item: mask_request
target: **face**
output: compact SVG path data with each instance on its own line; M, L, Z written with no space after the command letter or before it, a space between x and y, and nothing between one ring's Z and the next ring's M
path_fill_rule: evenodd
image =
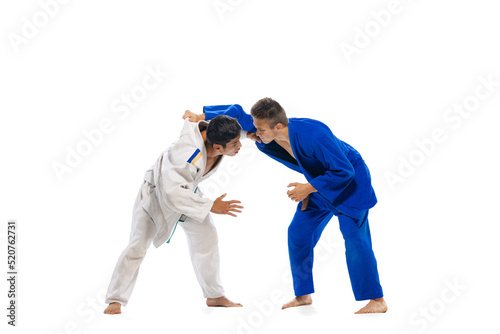
M267 144L273 141L276 137L276 129L271 129L267 121L268 120L254 118L254 125L257 130L256 134L261 139L263 143Z
M225 148L224 149L221 145L215 144L214 147L217 146L217 148L216 148L221 154L231 156L235 156L239 151L242 145L240 141L240 135L237 135L239 136L235 138L226 144Z

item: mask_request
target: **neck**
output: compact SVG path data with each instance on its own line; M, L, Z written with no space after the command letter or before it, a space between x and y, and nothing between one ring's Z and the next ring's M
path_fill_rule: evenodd
M207 158L215 158L221 154L212 147L214 146L209 145L207 141L205 141L205 146L207 154Z
M280 142L290 144L289 134L288 127L286 127L280 132L281 133L277 135L274 140L278 142Z

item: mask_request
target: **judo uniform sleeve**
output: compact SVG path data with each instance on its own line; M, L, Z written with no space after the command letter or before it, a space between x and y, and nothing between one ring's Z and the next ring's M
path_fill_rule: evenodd
M163 158L167 160L167 163L162 164L162 184L166 196L162 196L161 198L165 206L171 210L185 215L199 222L203 222L209 213L213 205L213 201L207 198L204 198L196 194L196 180L204 173L202 153L199 149L193 148L190 152L189 156L185 154L175 154L176 150L169 150ZM186 150L181 151L186 152Z
M246 113L241 106L237 104L227 105L203 106L203 111L205 114L205 119L208 121L219 115L226 115L237 119L243 130L249 132L256 132L256 128L254 127L253 120L252 116Z
M309 137L310 151L324 165L325 171L322 175L319 175L309 180L312 186L325 198L331 203L334 203L337 198L348 186L354 178L355 173L354 168L342 149L342 144L338 139L327 133L318 132L313 136Z

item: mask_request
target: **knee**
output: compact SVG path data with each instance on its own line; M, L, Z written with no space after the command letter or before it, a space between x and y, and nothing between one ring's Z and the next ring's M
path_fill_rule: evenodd
M142 260L145 256L147 251L147 247L143 247L145 246L138 244L134 244L128 246L124 253L125 257L130 260Z
M344 236L346 251L353 250L371 250L371 239L358 233L354 232Z
M311 247L312 243L312 237L313 236L309 235L292 223L289 227L288 230L288 240L289 248L307 248Z
M218 250L218 236L217 231L215 226L211 224L207 224L195 233L187 234L189 247L191 250L191 252L202 254L206 254L211 253Z
M203 232L203 239L202 237L203 243L210 245L219 243L218 242L218 237L217 230L214 224L207 224L204 229Z

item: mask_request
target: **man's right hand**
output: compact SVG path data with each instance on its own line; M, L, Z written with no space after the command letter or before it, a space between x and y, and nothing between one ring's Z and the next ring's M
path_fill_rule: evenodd
M260 140L260 136L259 138L256 133L248 132L246 136L247 138L257 142L262 143L261 138Z
M217 214L226 214L234 217L238 217L233 212L241 213L242 211L237 209L242 209L245 207L235 204L237 203L241 203L241 201L235 200L227 201L223 201L223 198L228 194L224 194L218 198L214 201L213 205L210 211Z
M188 110L187 109L182 117L184 119L188 118L190 122L197 122L201 120L205 120L205 114L203 113L198 115Z

